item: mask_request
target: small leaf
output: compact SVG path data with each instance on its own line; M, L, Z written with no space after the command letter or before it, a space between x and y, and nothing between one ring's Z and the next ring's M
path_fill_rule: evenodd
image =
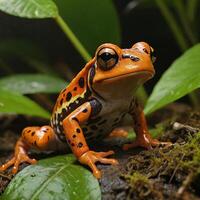
M148 114L174 101L180 98L196 89L200 87L200 44L198 44L193 47L187 51L179 58L175 61L163 75L155 87L149 99L145 108L145 113Z
M0 0L0 10L14 16L30 18L52 18L57 16L58 15L58 11L56 6L54 2L51 0Z
M58 7L60 14L76 36L81 42L86 49L88 50L91 55L94 55L94 52L99 45L103 43L108 42L119 44L121 36L120 35L120 26L119 21L116 10L112 1L110 0L81 0L54 0L54 1Z
M101 200L101 194L98 182L91 173L82 166L75 164L75 158L71 155L64 155L42 160L40 160L37 165L32 165L27 167L17 174L8 186L2 196L2 199L11 200L41 200L45 199L52 200Z
M24 114L32 116L38 116L46 118L48 118L50 117L49 113L37 104L28 98L19 94L10 92L2 89L0 89L0 113L8 113L13 114L17 113L20 114Z
M0 88L2 88L9 91L14 91L17 93L25 94L42 93L57 93L61 91L65 86L66 88L66 82L58 78L47 75L39 74L21 74L19 75L14 75L10 76L0 79Z

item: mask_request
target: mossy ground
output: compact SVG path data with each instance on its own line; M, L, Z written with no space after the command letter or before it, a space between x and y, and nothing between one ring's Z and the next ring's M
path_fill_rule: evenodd
M103 194L103 200L114 199L121 200L125 199L136 200L151 200L182 199L187 200L200 199L200 136L200 113L189 112L185 113L183 109L176 117L175 114L169 118L165 118L163 125L159 124L157 131L157 133L163 132L159 139L165 141L173 141L173 146L166 148L162 148L158 147L150 150L141 149L136 151L131 151L131 157L128 151L128 158L120 157L121 164L118 170L104 168L107 179L103 177L100 183L101 183ZM112 186L106 188L106 182ZM109 173L110 169L114 173Z
M126 174L121 176L126 179L129 184L129 188L127 192L127 196L131 199L177 199L181 198L189 193L194 195L199 196L198 186L200 182L199 178L200 172L200 133L196 133L188 136L188 141L184 144L176 144L170 148L164 149L157 148L150 151L144 151L140 153L136 156L130 158L126 166Z
M173 146L166 148L157 147L150 150L141 149L141 148L131 150L127 152L122 151L121 148L114 146L112 147L104 143L104 146L97 147L97 150L101 150L113 149L116 151L115 158L119 160L120 165L116 166L113 166L98 164L98 166L102 171L103 175L99 182L101 187L102 195L102 200L141 200L149 200L182 199L187 200L200 199L200 132L197 130L200 129L200 113L194 112L184 106L176 105L158 112L151 116L149 121L152 126L159 123L153 131L153 134L160 134L159 139L163 141L171 141ZM7 158L12 155L12 145L8 148L8 145L5 146L9 150L1 151L0 161L3 162ZM0 177L0 191L3 191L12 177L7 177L1 174ZM42 154L38 156L41 158L48 155ZM25 163L21 168L26 167ZM173 123L178 122L178 124Z

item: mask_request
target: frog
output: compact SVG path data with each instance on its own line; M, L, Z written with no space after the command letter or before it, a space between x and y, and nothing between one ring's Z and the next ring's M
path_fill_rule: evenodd
M28 155L31 149L35 149L41 151L56 151L68 146L77 159L81 164L89 166L96 178L101 178L101 172L96 165L97 162L105 164L118 165L118 160L108 157L114 154L114 150L99 152L91 150L88 145L88 141L101 141L114 131L115 133L119 132L124 123L131 125L136 133L136 139L122 146L123 150L126 150L137 147L141 147L149 149L159 145L168 146L172 144L169 142L162 142L152 137L148 130L146 119L143 110L138 101L135 94L138 88L154 76L155 70L153 65L155 60L154 51L152 47L147 42L137 42L130 48L123 49L114 44L108 43L103 44L98 47L94 56L74 78L67 87L60 92L53 110L49 125L27 127L22 130L21 137L16 141L14 156L8 161L0 167L0 171L4 171L12 166L12 173L15 174L18 172L20 164L25 162L34 164L38 161Z

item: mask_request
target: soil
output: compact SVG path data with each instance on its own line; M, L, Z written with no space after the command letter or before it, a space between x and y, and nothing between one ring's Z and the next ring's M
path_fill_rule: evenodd
M125 152L118 146L125 140L115 140L113 148L115 151L115 157L121 163L117 166L113 166L98 164L98 166L102 171L103 176L99 181L102 193L102 200L123 200L127 199L136 200L155 200L174 199L193 200L200 199L200 192L199 188L200 184L200 150L199 146L200 142L200 113L196 112L186 105L182 104L172 104L148 117L150 127L154 127L157 128L151 131L159 133L159 140L164 141L170 141L174 144L169 147L157 147L153 149L147 150L140 148L135 149ZM1 128L0 147L0 163L3 163L7 159L12 156L14 145L18 137L17 133L19 133L22 128L28 125L38 125L47 124L47 121L36 118L29 118L22 116L7 117L3 116L0 119ZM12 178L9 174L9 170L4 174L0 173L0 192L2 193ZM96 148L105 150L111 147L106 144L110 141L105 141L103 146L99 144ZM40 159L48 155L40 154L36 156ZM24 164L20 166L22 170L28 164Z

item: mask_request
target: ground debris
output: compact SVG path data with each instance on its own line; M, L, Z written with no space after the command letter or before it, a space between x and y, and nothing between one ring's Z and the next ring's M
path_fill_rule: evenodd
M121 163L120 169L111 176L106 176L110 168L103 169L105 176L100 183L102 188L111 181L113 185L117 179L118 184L121 178L121 190L116 190L115 188L111 188L104 193L102 193L104 200L108 199L113 200L120 196L121 200L171 200L193 200L200 199L200 147L199 149L200 141L200 134L199 130L200 126L200 113L189 113L187 118L182 119L178 118L172 120L168 122L168 126L165 127L164 133L160 138L160 140L173 142L173 146L166 148L160 148L158 147L151 150L141 150L138 152L132 151L132 153L125 162ZM174 129L174 124L180 126L175 128Z

